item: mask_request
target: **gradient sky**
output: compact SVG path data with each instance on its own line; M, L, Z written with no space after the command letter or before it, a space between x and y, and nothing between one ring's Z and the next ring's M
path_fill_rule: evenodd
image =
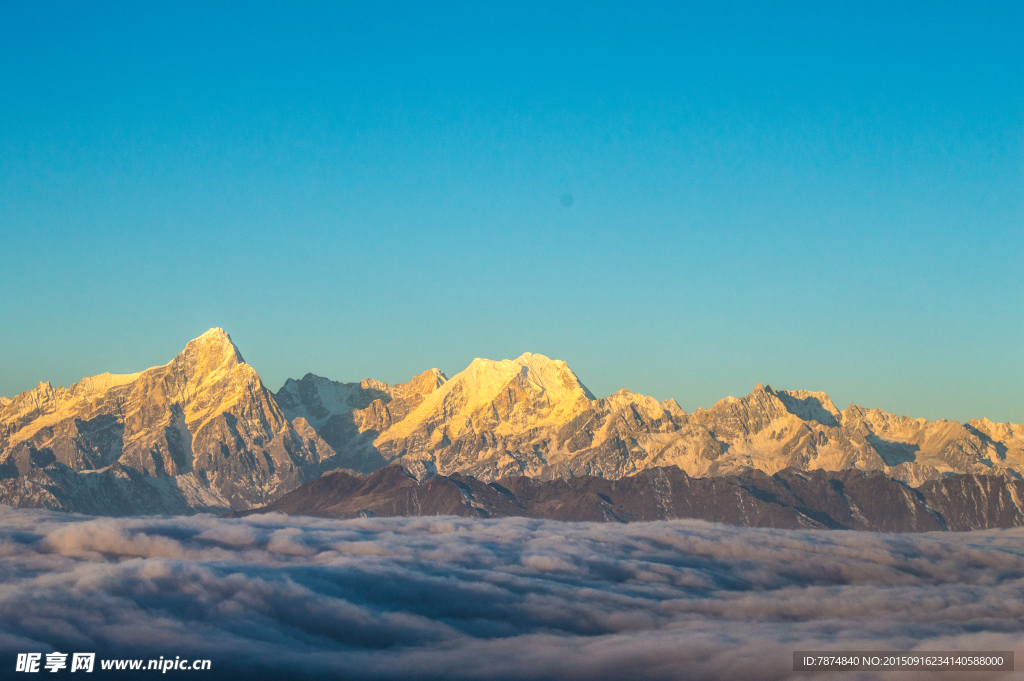
M1002 3L552 3L266 4L4 2L0 11L0 392L8 397L45 380L64 385L102 371L129 372L168 362L189 339L216 325L226 329L271 390L309 371L347 382L369 376L396 383L432 366L454 375L476 357L511 358L529 350L565 360L599 397L624 387L696 409L764 382L779 388L827 390L841 409L851 402L927 418L1024 420L1024 3Z

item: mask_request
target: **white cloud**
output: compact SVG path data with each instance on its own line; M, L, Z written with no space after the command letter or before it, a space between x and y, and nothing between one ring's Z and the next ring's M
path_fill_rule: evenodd
M14 653L51 650L93 652L112 657L185 655L211 658L221 677L274 678L286 669L292 679L334 673L349 678L552 679L557 678L796 679L790 670L793 649L1021 649L1024 627L1024 530L909 535L745 529L691 521L629 524L578 524L512 518L494 521L445 518L327 520L267 515L234 520L211 517L98 519L35 511L0 509L0 648L12 666ZM835 678L865 678L847 673Z

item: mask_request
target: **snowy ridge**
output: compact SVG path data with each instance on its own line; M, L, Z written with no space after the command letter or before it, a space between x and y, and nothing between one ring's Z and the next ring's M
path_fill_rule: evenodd
M430 428L431 424L446 423L448 437L456 437L484 423L493 424L497 433L508 434L546 422L553 424L565 423L578 413L593 396L564 362L551 360L543 355L526 353L515 360L496 361L477 358L465 369L443 384L407 417L386 432L378 442L383 443L414 435L418 430L429 429L440 434L439 430ZM523 412L502 414L497 407L503 397L513 400L508 406L513 410L527 400L540 408L532 419Z
M212 329L193 340L168 364L131 375L103 375L84 379L68 389L43 384L12 399L0 408L0 471L0 499L9 503L95 512L106 507L110 514L123 514L125 504L147 508L154 512L180 512L184 509L247 507L265 502L319 475L333 451L314 434L300 435L222 329Z
M348 384L309 374L270 393L223 329L212 329L193 340L170 363L134 374L93 376L64 389L45 383L12 398L0 398L0 503L123 515L133 508L166 513L216 509L246 509L266 503L330 470L346 470L364 475L396 463L419 478L460 473L485 481L522 475L544 479L594 476L617 480L652 468L676 466L692 477L735 475L747 471L877 471L915 486L950 474L971 473L1020 478L1024 468L1024 425L975 420L966 423L905 417L852 405L840 411L824 392L778 390L759 383L747 397L728 397L689 415L673 400L660 401L625 389L597 399L564 362L533 353L499 361L478 358L450 379L436 367L394 386L368 378Z

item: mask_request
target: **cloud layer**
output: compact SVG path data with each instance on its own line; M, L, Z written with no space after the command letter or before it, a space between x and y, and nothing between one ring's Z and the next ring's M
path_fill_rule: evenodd
M276 678L286 670L291 678L476 679L767 679L806 678L791 672L793 649L1024 649L1024 530L911 535L747 529L684 521L616 525L515 519L481 520L442 518L327 520L268 515L235 520L201 516L160 519L98 519L0 507L0 670L13 669L15 652L97 652L102 657L199 657L212 659L218 677ZM849 671L837 679L869 678Z

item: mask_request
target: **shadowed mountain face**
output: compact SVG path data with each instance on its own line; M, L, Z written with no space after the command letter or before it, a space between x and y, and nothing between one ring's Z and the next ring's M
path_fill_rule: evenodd
M342 472L331 473L288 494L259 510L235 512L233 516L270 512L336 518L452 515L483 518L515 516L570 521L625 522L692 518L747 527L841 529L891 532L954 531L1024 526L1024 482L993 476L963 475L927 482L916 490L877 471L808 472L786 469L769 476L759 471L709 478L691 478L678 467L656 467L616 481L591 476L547 481L521 476L488 483L458 474L434 477L421 483L400 467L390 466L362 479Z
M85 379L67 389L43 385L0 403L0 503L110 515L247 509L264 505L328 471L339 469L365 475L395 463L419 480L459 474L486 482L523 476L545 481L593 476L614 480L655 468L678 467L691 478L737 475L752 469L771 475L781 470L876 471L916 486L948 474L1018 475L1024 468L1024 426L979 420L962 423L905 418L853 405L840 411L823 392L779 391L759 384L747 397L723 399L711 408L687 415L672 399L663 402L624 390L597 400L565 363L529 352L512 361L476 360L452 378L433 368L405 383L390 385L371 379L345 384L309 374L271 394L222 329L212 329L190 343L171 363L132 375L102 375Z

